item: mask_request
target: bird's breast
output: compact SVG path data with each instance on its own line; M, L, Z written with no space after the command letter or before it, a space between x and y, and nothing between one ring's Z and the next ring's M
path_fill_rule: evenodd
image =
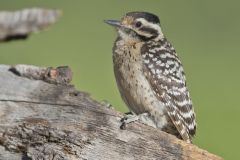
M140 114L146 112L151 112L157 110L159 114L163 114L163 106L155 96L151 87L143 72L143 66L141 52L142 43L137 43L133 45L126 44L124 41L117 41L113 50L113 55L114 71L119 90L123 99L131 111L137 114Z

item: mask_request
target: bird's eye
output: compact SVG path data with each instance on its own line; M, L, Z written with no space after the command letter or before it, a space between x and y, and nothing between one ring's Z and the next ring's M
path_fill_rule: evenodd
M138 22L135 23L135 27L140 28L142 25L142 23L138 21Z

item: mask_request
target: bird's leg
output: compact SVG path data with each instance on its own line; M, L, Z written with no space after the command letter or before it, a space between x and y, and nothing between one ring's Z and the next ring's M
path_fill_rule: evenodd
M154 122L150 116L149 113L144 113L137 115L131 112L127 112L129 113L126 113L124 117L121 120L122 123L120 127L121 129L125 129L127 124L137 121L139 121L139 122L152 127L157 128L156 124Z

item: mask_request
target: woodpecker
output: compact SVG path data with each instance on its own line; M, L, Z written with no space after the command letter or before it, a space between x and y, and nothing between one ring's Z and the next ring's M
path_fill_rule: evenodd
M146 124L176 136L181 139L189 143L191 143L196 131L195 113L193 108L191 99L187 88L185 75L182 64L177 55L175 50L171 44L163 34L158 16L147 12L128 12L120 21L116 20L105 20L106 23L116 28L118 35L113 48L113 58L114 72L118 88L123 99L132 114L128 114L123 120L123 124L129 123L138 120Z

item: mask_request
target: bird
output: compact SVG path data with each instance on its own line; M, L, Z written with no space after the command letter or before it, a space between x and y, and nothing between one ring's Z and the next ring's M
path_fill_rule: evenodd
M116 81L121 97L129 109L130 113L121 120L124 125L138 120L143 123L173 135L182 140L188 143L192 143L192 139L196 133L196 117L189 92L186 83L186 77L183 68L183 66L174 48L163 33L159 17L152 13L140 11L127 12L120 20L105 20L106 23L114 27L118 34L112 50L113 68Z

